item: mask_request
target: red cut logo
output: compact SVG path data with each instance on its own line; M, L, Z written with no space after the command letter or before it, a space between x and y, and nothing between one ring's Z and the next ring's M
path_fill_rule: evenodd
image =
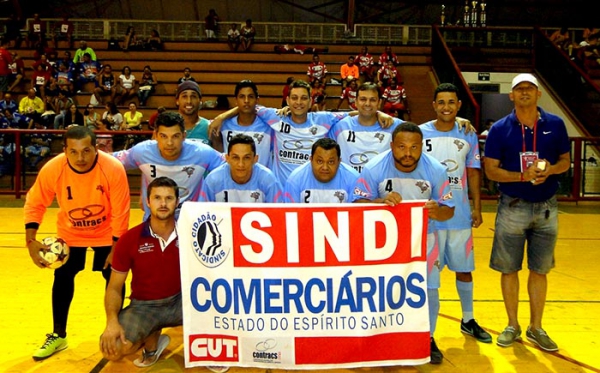
M190 354L189 359L191 361L210 361L233 362L239 361L238 346L238 338L225 335L203 334L189 335L189 350Z

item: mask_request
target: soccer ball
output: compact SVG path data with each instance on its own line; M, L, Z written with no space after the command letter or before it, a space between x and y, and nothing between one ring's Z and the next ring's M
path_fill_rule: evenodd
M347 77L348 82L349 81L351 81L355 79L354 76L350 75Z
M65 241L61 238L57 237L46 237L40 242L46 247L39 251L39 255L49 263L48 268L55 269L60 267L65 264L69 257L70 251L69 247Z

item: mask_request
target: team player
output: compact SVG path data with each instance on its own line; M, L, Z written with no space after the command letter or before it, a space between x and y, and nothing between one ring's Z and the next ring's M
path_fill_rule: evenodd
M121 163L109 155L97 150L95 133L85 126L73 126L64 133L64 153L53 158L42 167L32 188L28 191L24 208L26 243L32 261L39 268L46 268L50 264L40 257L38 253L43 246L37 239L37 233L47 208L56 197L59 208L57 219L57 236L65 240L70 247L70 258L63 266L55 270L52 290L53 332L47 335L45 343L33 355L33 360L42 360L67 347L67 321L70 307L74 294L74 282L77 273L85 268L87 247L94 250L93 271L100 271L108 284L111 271L109 266L111 253L116 241L128 230L130 204L129 187L126 173Z
M335 139L341 148L342 162L352 167L360 173L367 162L378 154L389 149L389 145L393 131L403 121L397 118L393 118L393 124L385 129L378 120L378 109L380 105L380 94L377 85L373 83L364 83L359 86L356 103L359 115L345 118L333 126L330 135L331 138Z
M150 211L150 218L125 233L117 243L112 257L112 273L106 290L104 302L106 317L106 327L100 338L100 349L106 359L116 361L127 355L134 353L143 346L142 357L132 361L137 367L147 367L156 363L164 349L168 346L170 339L168 335L161 335L162 328L182 325L183 321L178 240L175 224L175 210L178 204L179 188L175 182L167 177L157 177L148 186L146 203ZM132 274L130 304L121 310L124 299L121 292L130 270Z
M198 201L205 173L213 170L224 162L224 156L207 145L198 142L186 140L183 117L179 113L171 112L163 112L157 118L154 134L154 140L147 140L137 144L129 149L117 152L112 154L128 169L139 169L142 174L142 202L147 199L147 189L150 182L157 177L166 176L174 180L181 189L179 199L181 204L186 201ZM145 205L145 210L144 221L150 216L149 206ZM178 206L176 212L177 217L180 206Z
M257 162L256 145L253 138L245 134L236 134L229 142L226 163L214 170L208 175L202 187L200 200L214 202L239 202L262 203L274 203L282 201L282 188L275 176L270 170Z
M284 193L286 201L293 203L348 203L354 201L353 190L359 175L356 170L341 162L340 147L335 140L328 138L323 138L318 140L312 145L310 161L299 167L292 172L286 183Z
M411 122L405 122L397 127L392 136L391 149L377 156L365 166L357 182L354 192L358 202L368 202L383 203L393 206L404 200L427 200L425 207L428 212L427 253L427 292L429 305L431 364L440 364L443 359L443 355L437 346L434 337L439 310L440 260L436 249L434 232L437 223L452 218L454 211L454 203L447 179L445 167L438 161L430 155L422 153L423 134L417 125Z
M179 113L184 119L184 124L186 136L188 140L198 141L214 147L217 151L222 151L221 145L220 141L213 139L208 132L209 120L199 115L199 111L202 104L202 94L199 86L194 80L187 80L178 85L176 93L176 103Z
M256 108L259 98L258 90L256 84L250 80L242 80L235 86L235 98L238 110L238 115L224 120L221 129L221 133L223 149L228 149L228 143L232 137L239 133L243 133L250 136L254 139L256 146L256 153L258 157L258 162L267 168L271 168L272 158L272 143L273 131L266 123L257 117L256 112Z
M461 106L457 87L450 83L441 83L434 92L433 108L437 115L437 119L426 122L420 126L423 136L424 152L434 157L445 165L448 176L448 181L455 203L455 212L452 218L442 222L436 222L436 233L442 266L447 265L449 269L455 272L457 290L461 303L462 312L461 331L485 343L491 343L492 339L489 333L482 329L474 318L473 295L473 281L474 259L472 227L478 228L482 223L480 192L480 182L481 178L478 139L475 132L466 133L460 131L456 120L456 116ZM474 203L472 211L469 201L469 195Z

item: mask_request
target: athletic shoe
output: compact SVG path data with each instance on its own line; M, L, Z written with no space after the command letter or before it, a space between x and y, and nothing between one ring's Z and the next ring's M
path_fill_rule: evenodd
M43 360L51 356L55 353L65 349L68 347L67 338L63 338L59 337L55 332L51 334L46 334L47 338L42 347L37 350L33 355L33 359L37 361Z
M228 371L229 369L229 367L223 366L207 366L206 368L213 372L218 373L224 373Z
M443 355L442 353L437 346L433 337L431 337L430 346L430 351L431 349L430 356L430 363L433 364L441 364L443 359Z
M558 350L558 346L547 334L542 328L537 329L533 330L529 326L526 332L527 339L538 346L542 349L546 351L552 352Z
M157 349L154 351L146 351L144 348L142 351L142 356L139 358L134 360L133 363L136 366L141 368L146 367L152 366L157 362L165 348L167 347L170 342L170 337L167 335L160 335L158 339L157 345Z
M511 326L507 326L502 333L498 336L497 341L497 345L504 347L508 347L512 345L516 341L521 339L521 330L519 326L518 330Z
M472 319L466 323L461 320L461 332L466 334L472 336L479 341L485 343L491 343L492 339L491 335L484 330L484 329L479 326L475 319Z

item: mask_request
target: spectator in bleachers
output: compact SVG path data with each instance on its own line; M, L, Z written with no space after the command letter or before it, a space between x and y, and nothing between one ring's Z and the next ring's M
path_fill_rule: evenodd
M138 39L136 32L134 27L130 25L126 30L122 49L125 50L138 50L142 49L142 40Z
M356 102L358 87L357 78L356 80L351 81L349 85L343 91L338 104L336 110L339 110L343 102L347 101L349 109L353 110L357 110Z
M240 46L241 41L240 32L237 28L237 24L236 23L232 23L229 30L228 29L227 38L227 42L229 47L231 51L237 52Z
M140 106L146 106L147 101L151 95L155 92L155 88L158 82L156 77L152 71L150 65L145 65L141 78L139 82L138 93L138 97Z
M102 121L105 123L106 127L112 130L120 130L123 122L123 117L119 110L118 110L117 106L114 102L110 102L105 105L105 111L102 116Z
M569 52L570 49L572 49L572 45L571 36L568 27L563 26L559 29L554 31L549 37L551 41L555 44L562 50Z
M27 167L31 170L37 170L37 166L46 158L50 155L50 147L52 139L50 134L44 133L34 133L25 137L28 144L24 149L24 154L27 161ZM41 130L47 129L41 123L35 123L32 129Z
M79 44L79 48L76 50L75 55L73 59L73 63L76 64L81 63L84 58L85 54L89 54L89 56L92 61L97 61L97 57L95 51L90 47L88 47L87 43L85 40L81 40Z
M358 66L361 81L366 82L374 82L375 67L374 66L374 60L372 56L368 51L368 47L363 46L360 53L355 57L355 62Z
M134 75L133 75L129 66L124 66L121 74L118 79L117 83L117 87L115 93L115 103L118 104L126 101L136 95L136 79Z
M14 164L15 144L14 135L0 133L0 176L13 173L14 168ZM14 123L6 117L8 115L12 117L13 113L7 109L0 112L0 129L19 129L18 124ZM9 113L4 114L5 110Z
M39 14L35 13L32 20L29 24L29 27L27 39L28 47L31 48L37 48L45 45L45 35L46 31L44 22L40 18Z
M39 64L36 69L33 73L31 81L31 88L35 89L36 93L42 100L42 101L46 102L46 97L47 89L50 85L51 75L48 69L47 65Z
M13 92L19 85L22 81L25 76L25 69L24 62L20 55L15 52L11 53L12 62L9 66L11 73L8 79L9 84L8 91Z
M8 109L9 110L14 113L18 111L18 104L12 97L12 93L8 92L4 94L3 98L4 99L0 101L0 113L4 113L4 110Z
M355 64L355 60L354 56L349 56L346 64L342 65L340 69L340 73L342 81L342 93L348 84L348 83L358 78L359 78L359 67Z
M67 69L67 71L73 72L75 65L72 60L70 51L64 51L63 56L63 58L56 61L56 65L57 69L59 69L61 65L65 65Z
M59 91L58 96L51 101L51 105L52 109L55 113L53 125L53 129L61 129L65 128L64 123L64 119L66 115L67 111L69 107L75 104L72 98L68 97L64 91Z
M69 126L76 125L83 126L84 124L84 119L83 115L75 104L71 104L68 108L64 118L64 128L68 130Z
M155 128L156 121L159 115L167 110L166 109L164 106L159 106L157 109L157 111L153 113L150 117L148 121L148 129L150 130L154 130Z
M62 63L58 65L58 70L53 77L51 81L51 90L56 91L61 91L65 93L65 95L70 96L74 93L74 81L72 71L68 70L68 66Z
M103 104L103 96L110 96L110 102L114 101L116 90L116 80L114 75L110 64L107 64L102 67L101 73L97 77L96 86L93 93L98 104Z
M589 41L590 36L600 33L600 29L592 27L588 27L583 29L582 37L583 41Z
M150 35L146 41L145 48L154 51L158 51L163 49L163 45L159 32L155 29L150 30Z
M399 62L398 58L396 54L392 52L392 50L391 46L386 46L383 53L379 56L379 58L378 63L380 67L385 67L383 66L387 65L388 60L392 62L394 66L398 66Z
M380 88L381 95L384 91L390 84L392 78L399 78L398 72L396 68L390 59L386 64L379 69L377 73L377 80L378 80L377 84Z
M11 73L10 65L12 64L12 57L10 52L6 49L7 43L4 38L0 38L0 94L3 94L8 91L9 84L9 80Z
M325 84L319 79L315 79L311 85L311 111L315 112L316 111L323 111L326 109L326 105L325 98L326 100Z
M386 87L381 97L381 110L385 113L399 118L405 120L410 120L410 111L408 108L408 102L406 92L401 83L399 85L398 79L394 77L390 81L390 85Z
M207 40L211 41L212 40L216 41L217 39L219 19L218 15L216 13L215 9L210 9L208 14L205 18L205 32Z
M27 91L27 95L20 100L19 105L19 113L20 113L30 118L35 122L41 123L41 114L45 111L45 106L44 102L40 97L36 96L36 92L32 87Z
M283 108L289 105L287 103L287 98L289 94L290 86L294 81L296 79L293 77L288 77L282 91L282 108Z
M142 130L142 122L143 114L137 110L136 102L129 102L129 111L125 112L123 116L123 122L121 126L121 130L125 130L134 131ZM127 135L124 147L125 149L129 148L139 141L143 140L143 137L134 135Z
M0 122L3 123L2 127L4 128L23 129L27 129L33 126L33 119L25 115L18 112L12 112L8 109L5 109L2 116L0 116Z
M77 64L76 68L75 79L75 87L77 93L80 93L85 88L84 85L89 82L93 82L95 86L97 76L101 70L101 66L98 62L91 59L91 55L89 53L85 53L81 62Z
M72 40L74 30L74 26L67 15L65 15L61 22L57 23L53 33L53 38L54 48L59 48L58 43L61 39L67 41L69 50L73 48L73 38Z
M5 31L4 38L9 46L13 41L14 43L12 47L16 49L19 49L22 43L22 38L21 33L22 23L20 18L18 18L16 14L12 13L9 17L5 22Z
M185 67L183 72L183 76L178 79L177 83L180 84L186 81L191 81L196 82L195 78L191 76L191 70L189 67Z
M254 42L256 31L255 27L252 24L252 20L247 18L245 26L243 26L240 33L241 49L243 51L248 51Z
M95 109L94 105L88 104L86 108L83 113L83 117L84 125L93 130L97 129L102 123L101 117L100 116L95 110Z
M96 134L97 140L96 142L98 146L99 150L109 153L113 153L113 135L109 134ZM96 121L96 131L111 131L111 128L107 124L107 122L103 120Z
M42 65L46 67L46 70L50 72L51 73L53 73L52 69L53 69L52 65L48 59L48 55L44 52L43 52L39 55L39 59L37 57L32 65L32 69L35 73L36 70L37 72L38 66Z
M326 77L328 72L325 63L321 62L318 54L314 54L312 58L313 62L308 65L307 75L309 84L312 84L314 80L319 79L326 83Z

